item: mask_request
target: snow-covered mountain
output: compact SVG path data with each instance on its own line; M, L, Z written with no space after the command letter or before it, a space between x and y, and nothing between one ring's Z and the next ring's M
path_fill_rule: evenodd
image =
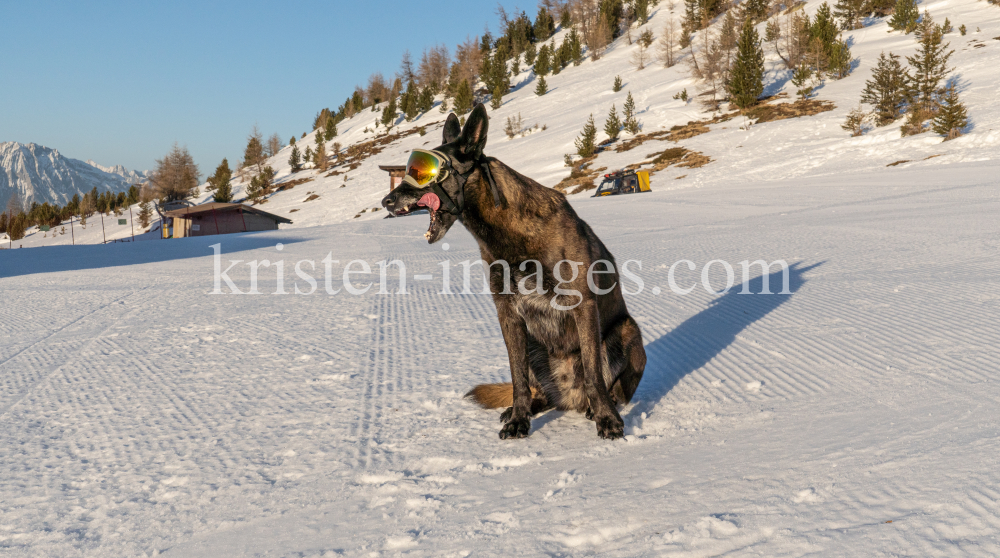
M116 165L108 167L98 164L92 160L88 159L86 163L105 172L118 175L122 177L131 184L136 184L144 182L149 179L148 178L149 171L135 171L127 168L122 165Z
M0 208L4 207L13 192L18 192L23 202L46 202L64 204L76 194L88 192L96 187L101 191L109 190L115 192L127 190L131 185L145 180L145 174L132 171L121 166L103 167L91 161L86 162L62 156L58 150L32 143L2 142L0 146Z

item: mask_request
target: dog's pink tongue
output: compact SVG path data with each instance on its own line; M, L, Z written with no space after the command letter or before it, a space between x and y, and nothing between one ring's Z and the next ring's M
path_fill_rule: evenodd
M417 203L418 206L428 207L436 212L438 210L441 204L439 197L433 193L425 193L420 199Z

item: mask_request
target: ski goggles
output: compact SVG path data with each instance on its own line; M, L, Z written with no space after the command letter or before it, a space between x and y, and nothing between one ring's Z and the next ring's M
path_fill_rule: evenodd
M411 153L407 163L403 181L418 188L423 188L433 183L442 181L446 179L452 167L448 158L442 154L434 151L419 149L414 149Z

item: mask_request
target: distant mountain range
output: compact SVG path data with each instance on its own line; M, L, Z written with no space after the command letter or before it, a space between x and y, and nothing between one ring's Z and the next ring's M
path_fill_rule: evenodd
M23 203L26 207L30 202L64 204L76 194L82 194L91 191L95 186L100 191L118 192L127 190L131 185L147 181L147 173L133 171L122 166L104 167L90 160L86 162L62 156L57 150L31 143L1 142L0 147L0 212L4 209L13 192L18 192Z

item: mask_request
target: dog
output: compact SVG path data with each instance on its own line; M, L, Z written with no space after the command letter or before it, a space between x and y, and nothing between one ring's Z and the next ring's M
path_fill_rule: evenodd
M502 408L500 439L528 437L532 416L550 408L579 411L595 422L599 437L607 439L623 438L625 426L616 406L630 402L642 377L647 360L638 323L628 314L614 258L587 223L580 219L563 194L543 186L497 160L483 157L489 121L483 104L474 108L463 128L454 113L448 115L443 131L443 144L434 150L451 160L451 172L436 185L436 192L404 182L381 201L387 212L400 216L425 207L431 215L426 237L431 244L440 241L456 221L461 221L478 243L509 358L512 382L477 385L466 396L486 408Z

